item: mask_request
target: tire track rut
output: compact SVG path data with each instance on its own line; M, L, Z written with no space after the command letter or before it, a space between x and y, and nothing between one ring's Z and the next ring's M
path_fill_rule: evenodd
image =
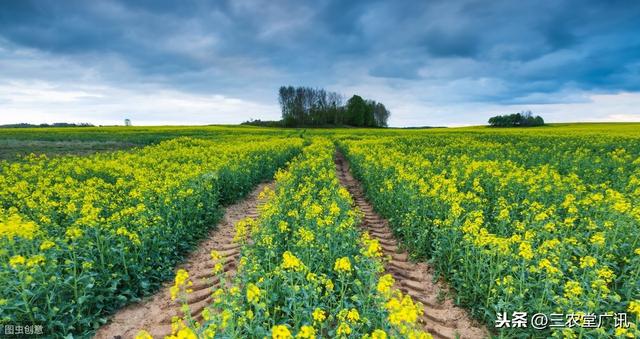
M424 263L411 263L407 252L399 248L398 243L389 227L388 222L376 213L371 205L365 198L364 192L360 184L351 174L348 162L342 153L337 152L335 158L337 174L341 184L347 189L353 197L356 206L365 214L361 225L373 238L378 240L383 250L384 254L391 259L385 263L386 272L391 274L396 281L396 287L424 305L424 314L421 321L425 329L431 333L434 338L485 338L489 336L486 328L471 319L466 311L456 306L450 298L442 297L449 290L440 282L434 282L434 276L430 267Z
M220 285L220 280L211 273L216 262L211 260L211 250L218 251L222 258L223 266L229 280L234 276L240 253L241 245L233 241L235 233L235 224L246 217L257 218L259 213L258 209L264 203L258 200L258 195L267 187L273 188L273 183L262 183L243 200L225 208L224 216L220 222L189 256L185 262L177 267L176 270L181 268L187 270L193 284L192 288L193 292L188 294L187 300L193 317L201 321L201 311L213 301L211 296L213 289ZM109 323L101 327L95 335L96 339L117 339L134 338L138 332L143 329L147 331L155 338L161 338L171 334L171 320L173 316L182 316L179 300L171 301L170 288L173 284L173 280L165 283L161 289L154 295L140 302L127 306L116 313L111 319Z

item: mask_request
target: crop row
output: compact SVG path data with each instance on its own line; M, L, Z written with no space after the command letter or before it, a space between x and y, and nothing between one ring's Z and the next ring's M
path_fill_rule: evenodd
M383 270L381 246L358 228L361 216L351 207L352 199L348 191L339 185L333 162L333 144L325 139L315 139L286 170L277 172L275 189L264 193L266 201L257 220L249 219L238 224L236 239L243 243L238 271L229 286L213 290L213 303L204 312L200 323L190 316L187 304L190 282L188 272L180 271L176 277L174 291L185 303L185 318L174 318L174 337L238 338L243 337L305 338L328 337L378 338L395 337L430 338L429 334L422 331L418 320L422 312L422 306L393 288L393 278L389 275L380 275ZM214 270L221 280L225 278L219 264ZM147 337L143 331L139 337ZM213 258L219 260L215 252Z
M532 138L511 150L500 138L457 136L456 140L445 140L389 138L380 140L343 141L341 145L377 210L389 219L395 232L415 256L430 259L434 266L456 290L458 299L493 328L498 312L553 313L575 313L584 321L584 315L628 312L630 328L614 328L613 321L597 329L578 326L544 331L513 329L502 330L501 334L508 337L561 336L570 337L581 335L596 337L638 335L637 325L640 312L640 198L638 169L637 144L627 141L627 150L618 144L606 146L610 152L593 155L578 151L589 147L589 140L569 137L554 139L554 153L536 149ZM581 163L588 164L592 156L591 171L574 171ZM573 161L568 165L556 160L558 156L570 158L573 149ZM540 136L540 144L548 140ZM591 147L603 147L592 142Z
M102 324L110 312L157 289L162 281L170 277L175 264L196 241L204 236L220 216L221 206L243 196L259 182L270 177L302 148L302 139L241 139L235 142L219 142L185 138L180 138L128 152L103 153L88 157L63 157L50 159L35 156L19 162L0 164L0 285L0 324L42 324L46 335L88 334Z

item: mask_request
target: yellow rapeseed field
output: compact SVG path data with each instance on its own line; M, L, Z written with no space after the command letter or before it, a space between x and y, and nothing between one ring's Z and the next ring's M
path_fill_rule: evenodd
M156 291L165 280L172 280L171 297L184 304L184 317L174 317L172 338L205 338L269 337L430 338L420 322L424 306L396 289L391 275L384 274L384 258L379 242L358 227L363 214L353 207L352 197L337 179L332 156L337 149L344 153L376 211L386 218L398 239L416 260L427 261L452 289L456 300L497 337L631 338L640 336L640 169L640 126L636 124L577 124L525 129L468 128L419 130L365 129L308 130L206 127L114 129L114 136L128 142L139 141L140 148L82 156L29 155L0 163L0 324L45 324L49 335L90 336L118 308ZM187 302L192 283L188 270L171 271L220 218L222 207L243 197L260 182L275 178L275 189L266 191L259 217L238 222L234 240L241 244L239 266L233 276L226 277L218 252L211 253L214 275L231 283L211 291L212 301L197 320L191 317ZM564 326L538 328L495 325L514 314L563 316ZM46 137L41 131L11 132L11 138L47 138L53 140L107 138L100 128L68 132L53 129ZM590 326L596 318L602 326ZM150 337L143 330L138 337Z

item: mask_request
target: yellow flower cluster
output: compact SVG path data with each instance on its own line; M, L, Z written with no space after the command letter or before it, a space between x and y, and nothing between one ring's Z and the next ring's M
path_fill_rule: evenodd
M289 251L285 251L282 256L282 261L281 268L296 271L304 270L306 268L305 266L300 259L299 259Z
M259 300L261 293L260 289L255 284L251 283L250 282L247 286L246 297L248 302L252 303L256 303Z
M189 279L189 275L187 271L183 269L179 269L176 274L174 281L174 285L170 289L170 294L173 301L179 296L179 293L183 291L187 293L191 293L191 289L189 289L193 284Z
M303 140L299 138L248 135L214 140L182 137L168 140L165 136L155 140L154 144L125 151L96 153L92 155L55 157L32 156L13 162L0 162L0 264L3 292L0 297L15 306L29 300L29 307L17 308L4 316L4 323L31 323L36 319L47 319L48 331L63 336L85 336L93 330L100 314L111 313L131 299L141 297L157 288L192 244L207 234L209 226L216 223L222 206L244 196L256 183L268 178L303 149ZM173 294L177 297L179 293L174 287ZM216 269L222 271L222 266L217 264ZM115 290L105 286L119 286ZM247 221L249 231L253 224Z
M640 259L636 251L640 235L640 155L637 133L611 137L601 134L582 135L565 131L556 135L543 135L533 132L520 135L478 131L462 134L442 132L433 134L345 139L339 143L378 211L390 218L393 227L408 240L405 244L417 257L429 257L436 267L454 286L461 301L472 306L478 314L494 314L496 309L516 309L529 312L564 313L580 310L596 313L617 312L626 308L637 293L637 277L640 272ZM586 329L587 336L614 336L613 329L602 332Z
M383 253L379 241L376 239L371 239L367 232L363 232L362 238L361 239L363 247L362 253L366 256L374 258L378 257L382 257Z
M343 273L347 273L351 271L352 269L351 263L348 257L337 258L334 264L334 269L336 272Z
M198 323L187 317L183 321L195 331L215 330L221 337L254 337L269 334L274 338L359 337L375 338L400 337L429 338L428 334L422 331L417 320L422 313L422 306L414 303L410 297L392 289L393 279L388 275L376 279L382 268L382 250L379 242L360 232L358 225L360 214L352 210L350 194L337 181L333 159L333 144L326 140L316 138L286 170L277 172L275 190L262 196L268 199L260 209L260 216L251 235L252 242L242 242L244 235L238 238L242 243L240 269L229 286L213 291L213 301L206 313L206 322Z
M32 240L36 235L39 231L39 227L35 222L23 219L20 215L15 212L18 212L14 209L12 214L8 217L4 219L0 218L0 238L12 239L15 237L20 237L25 239Z

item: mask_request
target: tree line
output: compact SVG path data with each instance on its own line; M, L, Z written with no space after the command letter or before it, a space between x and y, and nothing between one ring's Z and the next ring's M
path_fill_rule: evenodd
M544 125L544 121L542 117L536 115L535 118L531 111L523 111L518 113L505 115L500 115L492 117L488 120L489 124L493 127L527 127L540 126Z
M282 111L282 124L287 127L306 126L325 126L330 125L339 126L344 125L362 127L386 127L390 113L383 104L372 100L366 100L357 95L352 96L344 105L342 95L338 93L310 87L281 86L279 90L279 101Z

